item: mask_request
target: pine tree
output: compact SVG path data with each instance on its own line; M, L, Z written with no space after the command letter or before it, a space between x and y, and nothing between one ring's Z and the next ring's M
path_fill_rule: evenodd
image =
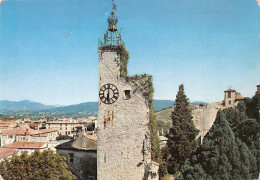
M195 151L197 147L197 143L195 139L198 132L192 120L192 116L189 102L184 92L184 86L182 83L179 87L179 90L176 97L174 110L171 117L172 119L172 128L171 126L168 136L167 134L168 139L167 144L167 150L169 155L167 158L168 172L170 173L174 173L180 170L180 166L184 163L186 159L190 157L191 153Z
M256 160L246 145L237 138L235 136L232 130L229 126L229 124L222 110L219 110L214 124L210 130L204 138L203 143L192 156L189 161L184 164L186 165L182 167L181 171L183 179L197 179L196 174L198 174L205 179L252 179L253 175L250 171L250 169L256 166ZM194 168L197 167L197 169Z

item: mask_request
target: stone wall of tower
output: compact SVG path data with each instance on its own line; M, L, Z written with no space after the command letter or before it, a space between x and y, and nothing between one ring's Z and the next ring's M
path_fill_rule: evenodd
M153 166L151 160L150 129L149 131L149 108L146 100L140 91L134 91L133 85L130 83L125 81L125 79L120 77L119 63L120 57L115 51L105 50L99 50L99 89L105 84L110 83L116 86L119 91L119 98L112 104L106 104L99 100L98 118L97 122L98 132L97 157L98 179L101 180L137 180L148 179L149 170ZM131 99L126 99L124 95L124 90L130 90Z

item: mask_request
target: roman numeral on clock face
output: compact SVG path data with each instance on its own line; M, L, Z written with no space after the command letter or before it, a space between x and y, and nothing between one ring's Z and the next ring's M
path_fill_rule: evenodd
M111 104L115 102L118 98L119 97L119 93L118 89L115 85L108 83L104 85L100 88L99 95L99 97L102 102L106 104Z

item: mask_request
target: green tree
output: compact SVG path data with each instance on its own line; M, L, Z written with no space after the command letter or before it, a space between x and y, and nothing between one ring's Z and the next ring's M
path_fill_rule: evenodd
M169 122L165 122L161 120L157 120L157 130L158 130L162 131L163 129L163 134L164 136L169 129L170 129L171 125L171 123Z
M191 110L189 105L189 101L185 94L184 90L184 86L182 83L179 87L179 90L176 97L174 110L172 113L172 128L171 126L168 136L167 134L168 139L167 144L168 158L167 156L168 172L170 173L174 173L180 170L180 166L184 163L186 159L190 157L191 154L195 151L197 147L197 143L195 139L198 133L198 131L195 127L194 122L193 124Z
M256 159L246 145L237 138L235 136L222 110L219 110L214 124L210 130L204 138L203 143L185 164L181 169L182 177L184 179L198 179L198 175L201 179L219 179L223 180L228 179L252 179L253 175L250 169L256 166Z
M260 120L259 111L260 103L259 105L259 100L260 96L259 98L260 95L258 94L255 95L251 98L247 98L245 99L246 113L247 117L252 119L256 119L258 121Z
M260 142L259 144L260 134L259 130L260 126L259 122L255 119L248 119L245 113L237 110L233 108L227 108L229 109L224 109L223 112L225 113L227 121L230 123L230 126L236 137L240 139L241 141L245 143L251 152L255 157L257 161L258 166L257 167L253 166L251 167L250 172L253 172L253 178L257 178L259 173L260 158ZM251 108L253 107L249 107L247 108Z
M27 180L36 179L42 180L49 179L55 180L62 179L75 179L71 172L68 169L67 165L65 161L65 157L59 155L52 150L48 149L41 152L37 150L30 155L25 151L19 156L15 154L12 158L6 159L0 163L0 172L3 178L7 180L10 179L29 179Z

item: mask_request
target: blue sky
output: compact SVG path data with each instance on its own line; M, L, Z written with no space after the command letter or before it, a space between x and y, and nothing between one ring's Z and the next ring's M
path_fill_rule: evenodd
M256 85L260 83L260 8L254 0L122 0L114 0L118 6L117 14L119 18L118 27L122 27L122 37L130 54L128 69L130 75L137 74L144 72L153 75L155 90L154 99L175 99L179 84L184 83L186 94L191 101L198 100L210 102L223 100L224 90L230 87L240 92L245 96L252 97L256 90ZM112 0L8 0L0 3L0 100L20 100L27 99L47 104L55 104L66 105L98 100L98 38L102 38L107 26L106 20L111 10Z

